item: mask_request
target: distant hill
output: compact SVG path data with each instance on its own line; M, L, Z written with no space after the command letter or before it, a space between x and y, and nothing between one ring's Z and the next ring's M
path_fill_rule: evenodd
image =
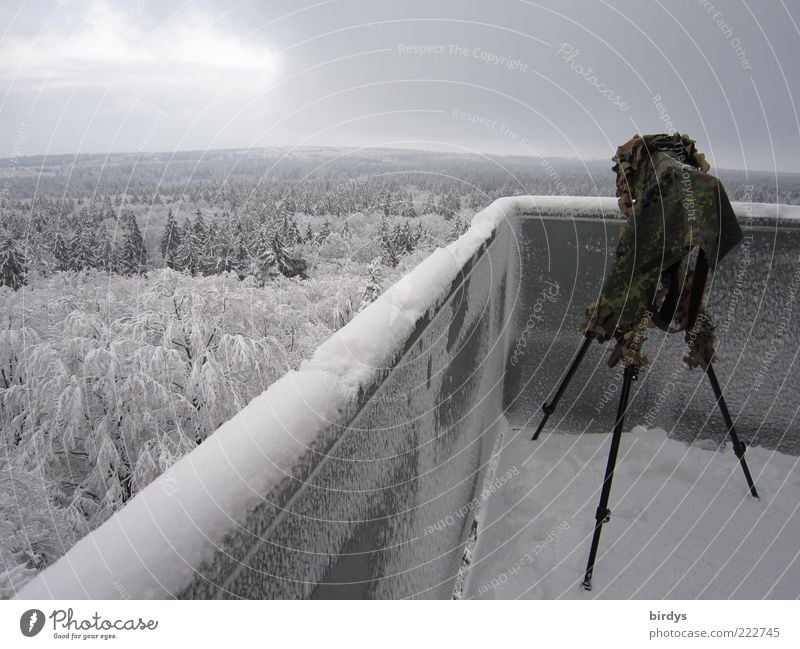
M296 148L283 147L263 149L64 155L0 159L0 172L4 177L2 199L23 200L36 196L76 198L104 195L136 195L140 204L157 195L192 195L198 192L224 193L226 187L245 182L260 190L301 191L306 187L335 188L336 183L377 179L399 188L412 188L437 194L480 195L484 204L499 196L528 194L587 195L614 196L615 188L610 160L585 160L449 153L396 149L355 149L316 147ZM720 169L716 171L734 200L800 204L800 175Z

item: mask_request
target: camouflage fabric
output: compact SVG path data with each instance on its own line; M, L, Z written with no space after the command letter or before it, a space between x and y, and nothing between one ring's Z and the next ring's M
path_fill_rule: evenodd
M620 359L638 364L647 363L646 358L640 355L641 342L631 346L632 331L657 325L672 332L686 330L686 340L690 343L689 366L705 366L713 357L713 322L702 306L702 294L707 272L713 272L718 261L742 239L742 233L724 189L718 180L707 173L708 165L689 136L659 134L635 137L619 147L614 158L620 211L628 217L621 233L613 265L603 287L601 299L587 307L587 319L582 328L584 332L592 331L601 343L615 337L621 350L615 350L609 362L613 367ZM661 310L668 299L673 301L669 323L661 322ZM695 331L690 341L689 329Z
M705 310L700 314L691 330L687 330L685 336L685 340L687 344L687 354L683 359L687 366L691 369L698 367L705 369L709 363L713 362L715 357L714 344L713 322L711 316Z

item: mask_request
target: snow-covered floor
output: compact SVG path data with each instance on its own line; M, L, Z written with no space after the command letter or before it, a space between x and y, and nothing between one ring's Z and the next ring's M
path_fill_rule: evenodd
M543 434L537 442L530 442L532 430L509 430L506 425L504 445L495 476L519 473L490 495L481 511L478 538L464 591L464 598L500 598L718 599L799 598L800 590L800 458L749 447L746 457L761 498L752 498L730 444L719 450L708 450L669 439L662 430L637 427L624 434L611 494L611 520L604 525L591 593L581 588L611 434Z

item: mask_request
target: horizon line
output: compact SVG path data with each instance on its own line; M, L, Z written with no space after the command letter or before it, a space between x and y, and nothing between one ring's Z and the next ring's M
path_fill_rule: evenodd
M169 150L125 151L61 152L47 152L22 155L0 156L0 167L5 168L20 166L19 161L35 158L62 157L71 157L76 158L96 156L105 156L109 158L116 156L137 156L170 155L193 153L204 154L214 152L253 152L275 150L301 151L311 149L346 150L350 149L354 152L367 150L378 151L393 151L409 153L438 154L447 154L457 156L493 157L536 160L536 156L527 156L523 154L503 153L494 153L483 151L467 152L433 148L417 148L389 146L321 145L287 145L250 147L228 147L197 149L193 148ZM782 171L770 169L712 166L713 169L721 171L732 171L748 173L800 175L800 170ZM584 158L560 155L548 155L548 159L589 163L612 162L611 158L596 156Z

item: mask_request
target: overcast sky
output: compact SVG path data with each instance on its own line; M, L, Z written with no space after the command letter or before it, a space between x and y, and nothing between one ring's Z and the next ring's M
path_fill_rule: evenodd
M800 172L800 69L800 0L751 1L731 0L540 0L328 0L198 1L2 0L0 10L0 156L13 157L42 153L175 150L297 145L381 146L608 159L618 144L637 132L687 131L716 166Z

